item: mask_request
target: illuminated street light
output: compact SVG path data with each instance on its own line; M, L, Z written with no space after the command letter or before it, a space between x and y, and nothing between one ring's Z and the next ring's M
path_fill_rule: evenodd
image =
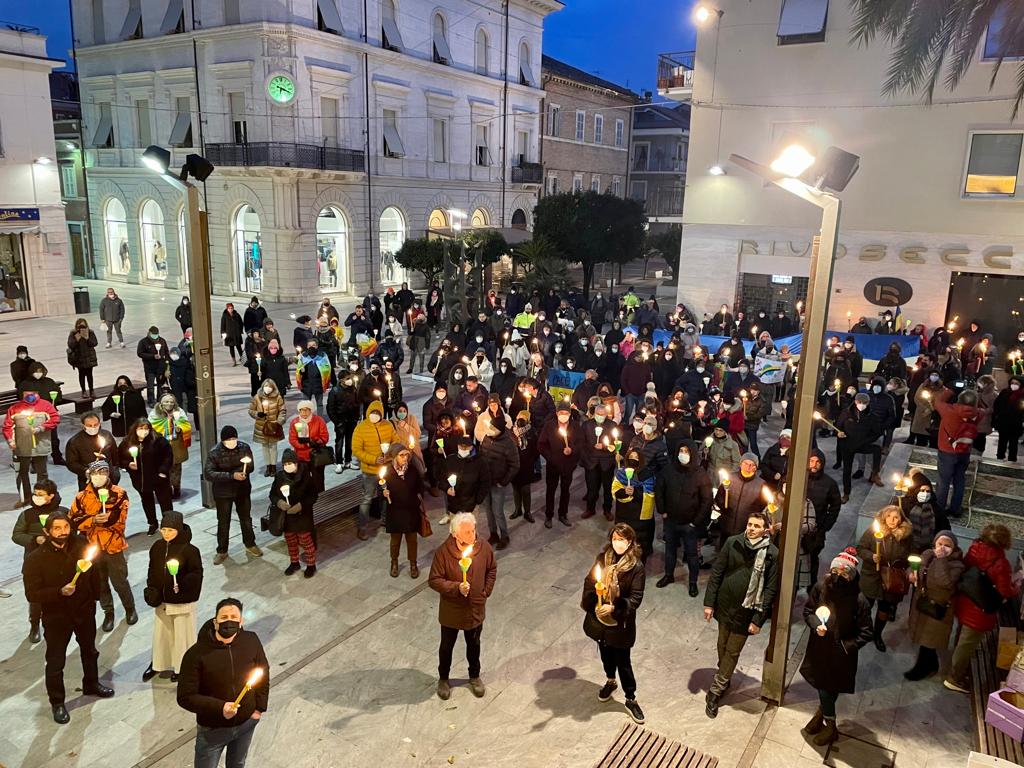
M705 25L715 14L719 17L723 16L723 11L707 4L702 3L697 6L694 11L693 16L694 21L699 25Z
M726 175L725 169L721 165L715 164L709 169L708 173L713 176L721 176Z
M770 165L771 170L786 177L793 178L798 178L814 164L816 159L807 149L797 143L786 147L779 156Z

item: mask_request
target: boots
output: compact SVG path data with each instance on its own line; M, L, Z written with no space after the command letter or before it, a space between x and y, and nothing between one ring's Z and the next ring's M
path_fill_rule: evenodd
M904 674L905 679L912 681L918 681L924 679L938 671L939 667L938 659L935 650L919 646L916 662L913 667Z
M411 579L419 579L420 571L418 567L418 563L415 561L409 561L409 571Z
M824 725L824 719L820 708L818 708L810 721L806 724L802 730L809 735L816 735L821 731Z
M399 568L397 559L392 559L390 566L390 576L393 578L397 578L399 574Z
M815 745L820 746L827 746L835 742L838 737L838 732L835 718L823 718L823 724L821 730L816 734L812 740Z
M101 627L102 631L107 632L111 632L114 627L114 615L113 611L108 611L110 612L105 612L105 617Z
M40 622L37 618L36 620L30 620L30 628L29 639L30 643L35 644L39 643L41 641Z
M873 627L873 637L875 646L880 652L885 653L887 649L887 647L882 638L882 633L887 622L883 619L880 619L876 616Z

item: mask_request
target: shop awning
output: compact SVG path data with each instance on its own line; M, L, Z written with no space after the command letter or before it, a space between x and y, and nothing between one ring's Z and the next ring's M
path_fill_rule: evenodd
M35 233L40 232L40 223L18 222L13 221L9 223L0 222L0 234Z

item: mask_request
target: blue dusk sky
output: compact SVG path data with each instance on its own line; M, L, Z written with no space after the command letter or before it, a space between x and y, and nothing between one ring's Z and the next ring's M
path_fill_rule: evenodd
M695 34L690 17L693 0L565 0L565 9L549 16L545 25L544 52L579 68L639 92L654 88L658 53L693 49ZM0 3L0 22L11 22L37 27L48 37L48 53L55 58L70 59L71 35L67 0L33 0L26 2L9 0Z

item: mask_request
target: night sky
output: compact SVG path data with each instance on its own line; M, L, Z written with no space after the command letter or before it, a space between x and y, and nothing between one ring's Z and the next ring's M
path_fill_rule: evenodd
M639 92L645 89L654 89L658 53L693 49L694 32L690 18L691 0L565 0L565 9L548 17L545 27L544 52L575 66ZM31 0L26 2L0 2L0 22L11 22L38 27L48 38L48 54L55 58L70 58L70 26L67 0Z

